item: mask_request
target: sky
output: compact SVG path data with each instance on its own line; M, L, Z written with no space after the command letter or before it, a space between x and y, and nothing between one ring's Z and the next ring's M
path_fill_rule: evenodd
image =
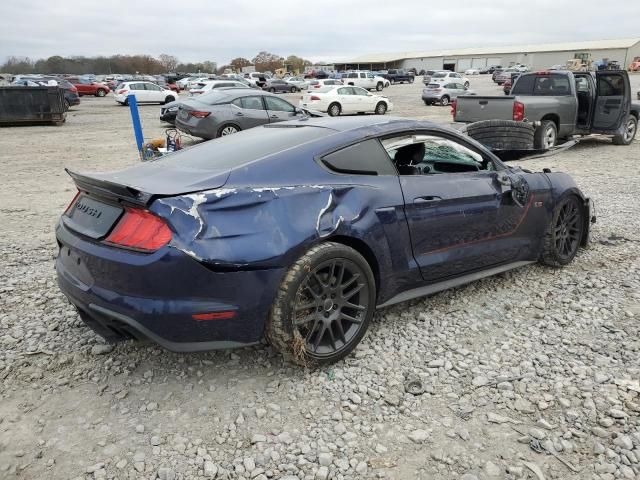
M347 0L262 1L248 0L192 0L181 2L162 0L126 0L68 2L36 0L5 0L0 18L0 62L10 55L25 56L36 59L52 56L132 54L171 54L186 62L211 60L221 65L236 57L252 58L262 49L283 56L294 54L316 62L344 61L363 54L374 53L594 40L640 36L640 0L633 0L605 3L600 0L540 0L525 2L514 0L463 0L459 2L441 2L421 0L370 0L351 2Z

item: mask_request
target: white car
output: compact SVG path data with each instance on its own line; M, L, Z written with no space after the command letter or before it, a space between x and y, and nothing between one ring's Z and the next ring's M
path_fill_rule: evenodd
M327 86L339 86L343 85L343 81L339 79L311 79L308 83L308 90L317 89Z
M519 72L524 73L529 71L529 69L526 65L522 64L517 64L510 68L514 68Z
M480 74L480 70L478 69L473 68L465 70L464 75L478 75Z
M188 84L192 81L196 80L200 77L186 77L177 81L176 83L181 90L187 89Z
M206 76L202 77L198 77L191 80L187 83L186 88L190 90L192 88L199 86L199 85L213 80L208 77L209 76Z
M465 77L458 73L449 71L437 71L432 74L430 80L432 82L436 82L440 83L441 82L450 80L456 82L462 82L465 87L469 87L470 83L469 78Z
M229 87L234 88L251 88L245 84L238 81L232 80L215 80L213 81L209 81L202 83L194 84L190 90L190 96L200 95L201 94L206 93L214 89L219 88Z
M175 101L178 97L177 93L171 90L163 88L152 82L140 81L133 81L120 84L115 92L115 101L122 105L128 105L128 96L134 94L138 103L156 103L163 104Z
M249 72L251 73L246 73L244 74L244 78L254 85L257 85L257 82L261 80L260 79L261 77L268 80L272 76L266 73L256 72Z
M344 84L356 86L369 90L374 90L381 91L388 85L388 81L382 77L376 76L372 73L367 71L352 71L341 76Z
M338 116L342 114L369 113L373 113L383 115L388 111L392 111L393 105L387 97L373 94L362 88L354 86L346 86L328 86L313 90L308 91L302 98L299 104L301 108L308 110L317 110L322 112L326 112L331 116Z

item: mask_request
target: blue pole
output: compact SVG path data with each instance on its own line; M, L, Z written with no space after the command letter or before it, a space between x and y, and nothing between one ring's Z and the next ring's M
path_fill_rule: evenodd
M128 103L130 108L130 112L135 136L137 148L139 153L140 159L144 161L143 146L144 142L142 129L137 103L136 98L134 94L129 94L127 97Z

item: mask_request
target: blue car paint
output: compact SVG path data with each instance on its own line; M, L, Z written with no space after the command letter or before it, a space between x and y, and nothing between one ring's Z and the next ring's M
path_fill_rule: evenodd
M344 127L325 137L226 172L217 172L196 182L178 176L174 178L185 193L178 196L170 178L153 178L159 198L151 191L138 195L148 201L148 209L166 220L174 233L170 244L151 254L140 254L79 237L60 222L56 232L61 249L56 264L60 288L83 313L95 319L114 318L171 350L200 350L252 344L262 339L266 320L278 287L289 266L312 246L325 241L338 241L355 247L371 262L377 282L377 305L385 304L403 291L506 263L538 260L544 232L556 202L570 191L584 198L568 175L529 173L516 168L502 171L525 179L530 189L525 206L509 206L513 211L500 211L509 189L493 179L494 171L465 176L464 188L460 190L461 177L446 175L431 185L429 193L444 198L435 208L413 203L419 196L418 179L428 183L429 177L344 175L330 171L316 160L327 153L363 139L412 130L452 133L431 123L399 120L376 123L363 118L338 123ZM190 317L196 313L233 310L237 314L229 320L197 321ZM139 178L136 188L143 188L143 169L129 175L125 172L95 176L123 183ZM463 138L467 144L500 162L475 141ZM322 127L331 123L325 118L312 122Z

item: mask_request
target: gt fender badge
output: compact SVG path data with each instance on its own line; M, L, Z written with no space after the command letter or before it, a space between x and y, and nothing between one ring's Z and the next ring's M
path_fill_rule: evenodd
M537 202L534 202L534 207L538 208L543 206L543 202L539 201L535 201Z

